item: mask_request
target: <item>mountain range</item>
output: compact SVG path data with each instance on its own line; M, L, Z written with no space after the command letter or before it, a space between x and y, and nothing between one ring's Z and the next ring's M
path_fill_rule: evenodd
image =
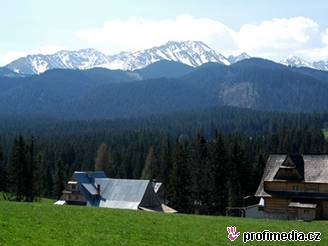
M170 41L163 45L135 52L123 52L113 55L107 55L94 49L83 49L75 51L68 51L64 50L50 55L30 55L17 59L4 67L10 70L14 73L22 75L27 75L40 74L48 70L55 69L89 69L97 67L101 67L111 69L129 70L130 71L138 70L158 61L165 60L178 62L189 66L196 67L209 62L219 63L226 65L230 65L248 58L252 57L244 52L236 56L231 55L227 57L219 53L201 41ZM281 64L294 67L307 67L320 70L328 71L328 61L322 61L310 62L296 56L290 56L280 61Z
M296 56L288 56L288 57L280 61L280 63L287 66L296 67L306 67L319 70L328 71L328 61L317 61L311 62Z
M230 61L222 55L218 53L202 42L198 41L192 41L178 42L170 41L163 45L135 52L124 52L114 55L106 55L94 49L84 49L76 51L60 51L51 55L30 55L18 59L5 66L9 69L17 73L29 75L34 74L40 74L51 69L88 69L96 67L102 67L110 69L134 70L143 68L157 61L164 60L174 61L195 67L210 62L215 62L229 65ZM242 58L229 58L239 60Z
M137 117L153 114L181 111L195 109L204 109L210 107L223 105L269 111L308 112L316 111L320 112L328 110L328 72L302 67L291 67L260 58L248 58L230 65L214 62L206 63L196 67L183 64L179 62L163 60L155 62L143 68L132 71L114 70L103 68L96 68L80 70L68 69L52 69L41 74L24 77L0 77L0 115L43 115L63 119L105 119Z

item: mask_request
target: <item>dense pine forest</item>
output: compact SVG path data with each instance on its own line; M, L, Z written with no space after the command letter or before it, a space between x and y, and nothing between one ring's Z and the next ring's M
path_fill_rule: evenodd
M328 149L322 130L326 126L327 114L307 114L264 112L226 107L221 107L160 115L154 115L143 118L93 121L61 121L43 117L19 118L2 117L0 124L0 189L6 199L33 201L40 197L59 198L66 182L75 170L104 170L109 177L141 179L154 179L164 183L167 191L166 195L169 205L181 212L205 214L224 214L226 206L239 206L245 204L244 197L254 194L260 180L267 156L271 153L326 153Z

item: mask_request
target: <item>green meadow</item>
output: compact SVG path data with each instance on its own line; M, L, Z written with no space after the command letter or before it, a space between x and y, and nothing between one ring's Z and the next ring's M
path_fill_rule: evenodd
M261 231L267 229L273 231L288 231L295 230L307 232L312 231L318 231L322 233L320 242L248 242L246 245L328 245L328 221L317 221L309 222L250 219L230 217L201 216L178 214L165 214L148 212L94 208L75 206L56 206L49 203L24 203L0 201L0 245L244 245L241 235L235 242L228 241L226 227L234 224L239 232L252 231Z

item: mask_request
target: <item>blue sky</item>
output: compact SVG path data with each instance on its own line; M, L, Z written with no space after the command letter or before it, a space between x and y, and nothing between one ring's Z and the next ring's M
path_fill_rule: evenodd
M172 39L178 40L189 39L201 40L225 55L245 51L256 56L264 56L274 59L279 59L285 56L294 54L310 59L328 59L328 1L324 0L309 1L301 0L283 0L270 1L266 0L232 1L223 0L215 1L211 0L193 1L155 1L141 0L137 1L85 0L59 0L55 1L43 0L17 0L13 1L2 1L0 13L0 28L1 32L0 47L0 66L17 57L31 53L52 53L61 49L78 49L92 47L111 54L124 50L132 51L160 44Z

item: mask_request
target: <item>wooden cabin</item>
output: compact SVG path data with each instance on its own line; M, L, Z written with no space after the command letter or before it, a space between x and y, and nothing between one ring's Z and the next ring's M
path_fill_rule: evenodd
M260 206L261 213L263 217L287 219L314 220L312 219L328 219L328 155L270 155L267 161L265 169L259 186L255 195L261 199Z
M67 203L65 204L86 205L86 201L82 193L81 192L80 187L77 181L68 181L66 187L66 188L63 192L62 190L62 195L61 200L65 201Z

